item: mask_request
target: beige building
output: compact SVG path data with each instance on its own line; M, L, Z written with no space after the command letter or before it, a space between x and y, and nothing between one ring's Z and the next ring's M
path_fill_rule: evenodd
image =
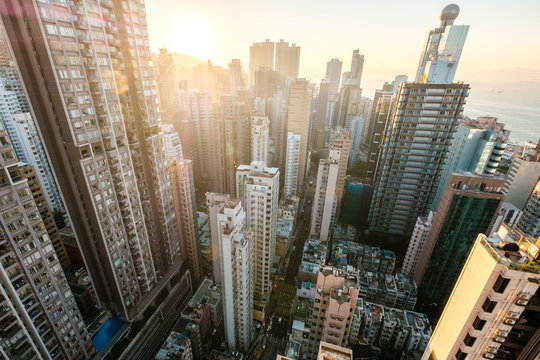
M201 279L201 257L198 236L197 217L196 212L197 208L194 183L192 161L190 160L177 160L169 159L169 169L171 181L174 189L174 199L176 211L176 216L180 237L179 239L182 252L182 257L187 263L192 276L192 282L197 286Z
M298 79L291 83L289 94L290 94L287 120L286 133L291 133L300 137L300 144L298 158L287 156L287 162L292 161L296 161L298 165L297 170L297 188L303 185L305 176L307 157L307 148L311 111L310 113L311 99L311 91L308 79ZM286 164L286 171L285 178L290 177L287 173L296 167Z
M339 167L337 180L335 194L336 192L337 208L336 212L339 216L339 211L341 204L344 192L346 175L351 148L351 144L352 140L350 131L340 127L339 127L332 132L330 148L334 150L339 150L340 152Z
M537 261L539 252L539 241L503 226L495 238L487 238L483 233L479 235L469 256L422 358L423 360L436 359L454 359L461 360L487 358L537 359L540 352L540 336L538 330L538 321L540 314L539 302L540 268Z
M353 360L353 354L352 350L344 347L321 341L317 358L317 360Z
M348 342L350 328L352 315L354 313L359 293L358 279L354 272L350 273L330 266L321 266L318 276L317 282L311 322L311 334L309 340L308 357L314 359L320 342L326 342L333 345L340 346L345 346Z

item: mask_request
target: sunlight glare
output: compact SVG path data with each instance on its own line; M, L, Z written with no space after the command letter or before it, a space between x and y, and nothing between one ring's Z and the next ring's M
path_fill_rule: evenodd
M202 19L193 15L187 15L179 19L175 24L172 31L170 44L174 44L173 50L183 54L188 54L202 60L207 60L213 56L214 44L214 33L210 25Z

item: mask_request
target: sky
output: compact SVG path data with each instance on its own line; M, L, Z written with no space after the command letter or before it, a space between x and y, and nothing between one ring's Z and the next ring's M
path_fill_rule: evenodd
M249 63L249 45L268 38L274 41L281 39L301 46L300 77L307 76L318 82L324 75L327 61L336 57L344 61L343 69L349 69L352 50L358 48L365 57L364 73L372 81L384 82L399 74L414 76L426 32L439 24L439 13L449 1L431 0L378 0L348 0L264 0L219 0L146 0L151 45L154 52L165 46L171 51L187 53L203 60L210 59L216 65L227 66L231 58L240 58L246 70ZM475 73L510 68L540 69L540 30L538 15L540 11L540 0L476 0L472 1L456 1L462 10L455 23L471 25L456 79Z

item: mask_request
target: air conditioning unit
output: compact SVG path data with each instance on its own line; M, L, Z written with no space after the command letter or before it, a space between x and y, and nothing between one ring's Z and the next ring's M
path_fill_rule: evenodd
M527 305L531 298L531 296L529 293L525 292L520 292L517 296L515 300L515 303L516 305L525 306Z
M487 352L483 354L483 358L488 359L494 359L495 357L495 355L491 353Z
M498 348L490 346L486 346L485 351L485 353L497 354Z
M497 329L494 333L493 341L500 343L501 343L505 342L508 335L508 331L504 330Z

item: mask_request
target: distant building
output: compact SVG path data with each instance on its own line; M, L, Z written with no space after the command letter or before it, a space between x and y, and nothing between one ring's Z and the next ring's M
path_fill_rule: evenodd
M515 205L518 209L523 210L528 199L535 186L540 175L540 161L536 161L536 159L530 159L514 158L508 171L506 181L503 188L503 192L506 196L506 201Z
M300 47L295 44L290 44L282 39L280 41L275 43L275 70L278 75L278 82L281 87L286 87L288 83L298 78L300 58Z
M270 165L268 161L269 147L269 122L268 117L255 116L252 118L251 131L251 161L262 161L265 165Z
M341 73L343 62L336 58L335 58L327 62L326 73L325 79L329 84L329 91L328 93L335 96L339 93L340 83L341 77Z
M249 84L250 89L253 89L255 82L255 71L256 71L262 68L267 68L273 70L274 66L274 50L275 44L268 39L266 39L265 42L255 43L250 47L249 78Z

